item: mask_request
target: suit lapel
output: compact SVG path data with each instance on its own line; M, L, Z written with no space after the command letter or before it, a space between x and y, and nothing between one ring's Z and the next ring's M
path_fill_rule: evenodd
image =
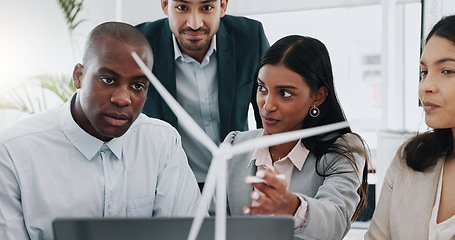
M302 188L304 187L302 183L304 183L308 181L306 178L305 174L303 174L303 169L302 167L302 171L299 171L294 165L294 169L292 179L290 184L289 189L291 192L298 193L302 192ZM308 155L306 160L304 164L307 164L308 159L310 155Z
M229 159L228 174L229 174L228 178L228 202L231 215L243 215L243 207L246 206L251 205L251 201L250 194L253 190L252 186L244 182L244 177L248 175L255 175L257 168L254 161L252 162L250 167L248 168L249 159L251 159L251 152L248 154L242 154L230 160Z
M169 24L168 20L166 20L162 28L160 35L159 47L155 49L154 48L155 54L153 71L156 76L173 97L176 98L176 79L175 70L174 51L173 47L172 32L170 31ZM175 127L177 126L177 119L169 107L164 100L160 98L164 119Z
M435 203L437 190L440 176L444 161L442 157L435 166L423 172L410 171L406 173L411 177L405 177L403 181L400 182L400 186L396 186L401 189L403 194L397 194L397 200L400 200L408 198L405 203L413 202L419 205L420 212L419 210L416 214L422 217L422 219L430 219L432 210ZM403 202L392 202L392 205L398 205L403 204ZM410 210L408 209L401 208L404 210Z
M235 85L235 78L236 74L235 69L236 62L235 61L235 55L234 34L228 34L222 20L217 33L217 56L219 88L219 96L220 128L220 136L226 136L229 132L231 128L230 123L231 116L232 110Z
M395 171L393 190L390 194L390 232L393 239L423 239L428 237L429 223L436 197L437 188L442 166L444 159L439 160L437 164L433 167L424 172L418 172L410 169L406 164L405 160L399 159L400 162L398 166L393 166ZM411 224L404 224L406 223L413 223Z
M252 186L244 182L245 175L255 175L257 168L254 161L248 166L255 150L252 151L241 154L235 156L227 162L228 176L227 194L229 210L231 215L243 215L243 207L251 204L250 193L254 190ZM250 139L256 139L260 137L262 133L262 130L255 130L246 132L238 133L234 135L232 134L227 137L225 141L234 145Z

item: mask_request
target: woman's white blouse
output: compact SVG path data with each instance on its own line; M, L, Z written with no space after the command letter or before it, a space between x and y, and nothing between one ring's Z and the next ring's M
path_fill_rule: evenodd
M441 174L439 179L437 192L436 195L436 200L432 212L429 225L429 233L428 240L455 240L455 215L444 221L438 224L436 221L437 219L439 209L440 199L442 187L442 183L444 167L442 167Z

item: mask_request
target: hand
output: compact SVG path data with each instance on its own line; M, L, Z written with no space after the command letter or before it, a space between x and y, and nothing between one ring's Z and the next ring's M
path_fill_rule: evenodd
M265 215L275 214L280 215L294 215L300 204L299 198L293 193L287 190L287 184L285 180L277 177L277 174L274 168L269 168L265 171L261 170L256 173L256 177L266 180L264 183L248 183L255 187L258 191L253 191L250 195L252 199L256 201L259 205L257 206L245 206L243 209L244 213L248 214ZM246 181L248 184L247 178L252 176L245 177L245 183ZM258 190L263 193L264 194L259 193Z

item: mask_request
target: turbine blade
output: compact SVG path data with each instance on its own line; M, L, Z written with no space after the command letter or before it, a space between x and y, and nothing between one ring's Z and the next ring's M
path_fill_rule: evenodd
M264 136L260 138L253 139L233 145L230 149L230 153L234 155L244 153L255 149L268 147L308 137L332 131L344 128L349 127L348 121L340 122L321 126L305 129Z

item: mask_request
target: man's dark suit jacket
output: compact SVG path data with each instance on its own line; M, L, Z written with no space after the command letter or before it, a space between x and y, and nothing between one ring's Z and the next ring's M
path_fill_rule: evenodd
M269 45L261 23L251 19L226 15L221 20L216 36L217 50L217 71L219 82L220 136L222 141L231 130L248 130L248 112L249 102L253 103L257 125L262 126L256 102L256 92L257 84L254 76L259 60ZM172 35L167 18L151 22L142 23L136 26L148 39L153 50L154 58L154 65L152 71L172 95L176 98L176 82L174 52ZM168 122L177 128L177 119L168 106L160 96L154 87L150 85L146 102L142 112L151 117L158 118Z

